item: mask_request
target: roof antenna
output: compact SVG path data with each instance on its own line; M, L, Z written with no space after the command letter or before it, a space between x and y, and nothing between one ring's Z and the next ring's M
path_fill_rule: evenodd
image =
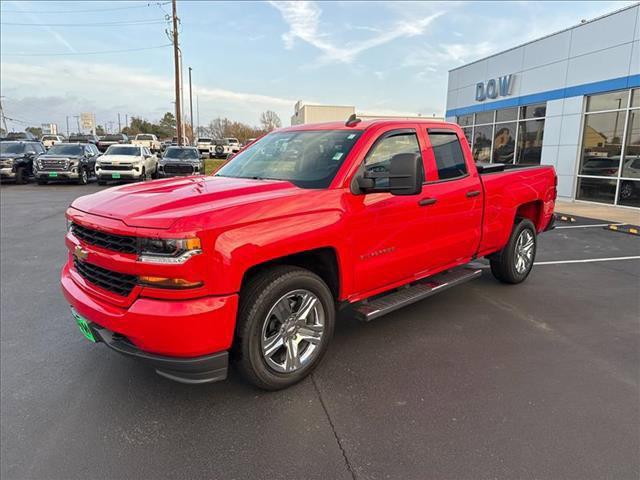
M361 122L362 121L359 117L358 119L355 113L354 113L352 114L351 114L345 123L345 126L350 127L354 126Z

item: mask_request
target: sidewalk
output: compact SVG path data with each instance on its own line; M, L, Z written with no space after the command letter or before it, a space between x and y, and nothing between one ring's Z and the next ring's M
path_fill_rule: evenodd
M640 210L615 206L584 203L557 199L555 209L556 213L560 213L597 219L609 222L618 223L625 223L635 225L640 225Z

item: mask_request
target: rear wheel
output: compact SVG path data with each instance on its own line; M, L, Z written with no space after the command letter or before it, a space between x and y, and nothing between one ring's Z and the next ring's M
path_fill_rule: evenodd
M515 284L519 283L525 280L531 271L535 259L537 244L537 233L534 225L529 219L521 219L514 227L511 236L507 245L490 260L491 270L495 278L504 283Z
M239 370L246 379L260 388L274 390L285 388L303 379L317 366L326 350L334 329L335 317L335 308L332 295L326 284L316 275L308 270L289 266L278 266L256 275L242 290L239 309L234 354Z

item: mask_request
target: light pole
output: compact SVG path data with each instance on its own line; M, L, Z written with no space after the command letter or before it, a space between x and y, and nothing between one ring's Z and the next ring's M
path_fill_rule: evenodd
M192 71L192 67L188 67L189 73L189 90L190 112L190 118L192 137L192 142L193 144L194 136L194 132L193 111L192 90L192 77L191 73Z
M174 46L174 66L175 88L175 102L176 124L176 136L178 145L182 145L182 117L180 101L181 101L180 94L181 90L180 85L180 69L179 50L178 27L177 7L176 0L172 0L173 48Z

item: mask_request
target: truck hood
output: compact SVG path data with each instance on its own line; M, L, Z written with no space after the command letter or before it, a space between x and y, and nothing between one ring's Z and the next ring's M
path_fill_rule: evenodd
M259 180L206 176L190 176L173 178L110 188L97 193L76 199L71 206L76 209L86 213L120 220L130 227L168 229L178 220L237 205L245 205L255 202L296 195L303 190L286 181Z

